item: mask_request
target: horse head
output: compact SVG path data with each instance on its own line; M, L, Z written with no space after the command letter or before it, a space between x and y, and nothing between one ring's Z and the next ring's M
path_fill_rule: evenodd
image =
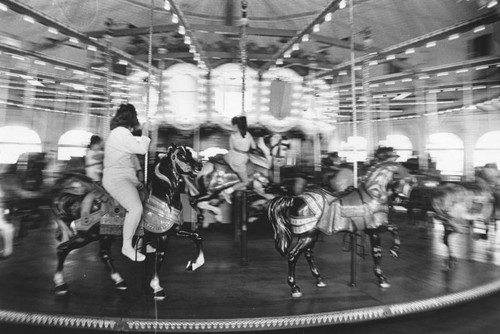
M167 151L166 159L169 163L175 172L180 175L185 175L195 177L198 171L200 171L202 166L200 162L193 157L192 151L183 145L177 146L174 144L172 144Z
M385 204L392 192L408 197L411 189L411 185L413 182L413 178L406 169L400 163L387 161L378 164L372 167L365 178L363 184L369 194L380 202Z

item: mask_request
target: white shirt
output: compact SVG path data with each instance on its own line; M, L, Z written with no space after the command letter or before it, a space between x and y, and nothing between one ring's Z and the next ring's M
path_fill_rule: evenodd
M117 127L111 131L105 145L104 164L103 177L107 177L121 175L125 174L136 178L136 173L135 154L146 154L151 140L145 136L141 136L139 141L132 134L129 130L123 127Z

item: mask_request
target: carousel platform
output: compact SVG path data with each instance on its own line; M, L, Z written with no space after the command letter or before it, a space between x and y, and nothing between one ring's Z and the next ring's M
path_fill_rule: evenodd
M12 257L0 261L0 328L31 327L43 328L54 327L63 329L66 334L70 329L103 332L123 331L128 332L225 332L279 330L296 328L328 326L394 318L448 307L493 294L500 290L500 235L491 229L487 240L472 240L471 235L457 235L452 241L458 260L458 266L450 271L443 270L445 249L441 242L442 231L439 225L424 230L412 224L405 214L393 214L390 218L399 223L402 245L400 259L389 257L390 234L383 234L383 269L392 286L387 289L380 289L372 272L371 256L358 260L357 286L350 288L350 253L343 252L342 235L322 236L316 247L317 264L325 279L326 287L316 288L305 259L301 258L297 267L297 279L304 296L299 299L293 299L286 284L287 262L275 251L270 226L258 223L250 226L248 236L248 265L242 266L239 259L240 249L234 241L234 233L229 226L213 226L203 231L207 261L204 267L195 272L184 272L185 264L195 253L194 247L189 241L172 239L169 245L167 260L162 272L162 281L167 293L167 300L157 303L144 290L144 265L130 262L119 254L119 241L114 245L115 265L129 284L129 290L121 292L115 291L106 269L97 256L98 243L72 253L68 258L65 271L70 293L63 297L55 297L52 278L56 266L54 228L50 226L31 231L15 248Z

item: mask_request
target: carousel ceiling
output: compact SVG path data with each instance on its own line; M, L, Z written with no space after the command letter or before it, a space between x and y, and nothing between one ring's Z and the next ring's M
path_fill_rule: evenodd
M154 68L181 63L193 63L209 69L241 60L242 38L249 66L261 74L277 66L291 68L303 76L321 78L334 85L339 95L338 121L352 121L352 104L350 65L351 34L348 1L334 0L248 0L246 11L248 25L242 35L242 2L238 0L80 0L22 1L0 0L0 51L22 50L31 54L87 67L97 68L106 66L105 53L112 55L115 73L128 74L132 65L146 70L150 55ZM366 111L357 118L377 119L411 117L419 112L419 106L432 103L438 113L472 105L485 109L497 107L500 55L499 16L495 0L353 0L353 44L355 60L356 102L359 111ZM149 41L151 28L153 33L151 49Z

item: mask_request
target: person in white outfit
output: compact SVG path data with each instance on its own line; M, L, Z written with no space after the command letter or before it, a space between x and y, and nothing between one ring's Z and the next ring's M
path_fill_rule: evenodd
M249 153L251 149L256 149L256 145L252 136L247 130L247 124L245 115L240 117L233 117L232 121L233 131L229 139L229 143L230 149L225 156L226 161L236 173L240 179L240 182L227 189L222 192L223 196L228 203L231 203L230 195L236 190L245 189L250 181L248 175L247 166L249 159Z
M146 154L150 143L150 138L144 135L138 138L133 136L132 132L139 124L137 117L137 113L134 106L130 104L121 104L111 122L111 131L105 145L103 177L102 182L104 187L109 193L114 198L127 210L124 221L122 254L134 261L145 261L145 255L136 252L132 244L132 239L140 222L143 209L142 203L139 195L138 188L141 184L136 175L135 154ZM142 133L147 134L147 128L143 127Z
M102 138L96 135L93 135L90 140L89 147L85 156L85 167L86 175L91 178L95 182L101 182L102 177L103 163L103 154L104 156L103 147L103 143Z

